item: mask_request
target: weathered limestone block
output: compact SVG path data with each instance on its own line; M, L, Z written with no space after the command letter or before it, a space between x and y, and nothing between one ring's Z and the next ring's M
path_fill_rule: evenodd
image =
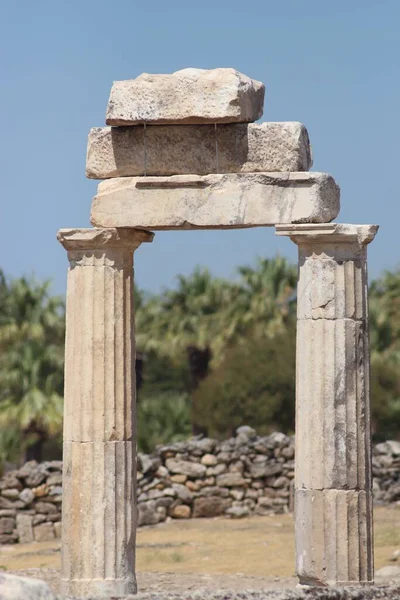
M158 229L240 228L258 226L271 226L277 223L312 222L318 223L330 221L336 217L339 211L339 189L332 176L321 173L299 173L217 174L205 176L185 175L166 177L129 177L112 179L99 184L98 193L93 199L91 213L91 224L102 227L132 227Z
M201 477L205 474L206 470L205 466L200 464L188 461L176 460L171 458L166 460L166 465L167 469L173 473L177 473L185 475L189 477Z
M237 472L231 472L224 474L218 475L216 480L218 487L227 487L244 486L246 485L246 481L243 477L241 473Z
M16 477L14 473L7 473L1 478L0 483L0 491L8 489L17 489L22 490L23 486L19 479Z
M117 81L113 83L107 108L106 123L114 126L147 124L194 124L250 122L257 120L262 116L265 90L264 85L231 68L221 68L210 70L188 68L169 74L150 74L144 73L135 79L124 81Z
M296 457L295 466L297 487L308 489L371 489L371 473L368 366L368 335L365 322L348 319L299 319L297 327L298 348L301 354L298 358L299 375L297 379L296 406L297 421L296 426ZM320 433L311 436L310 431Z
M170 508L169 514L172 518L181 519L186 519L190 518L191 514L191 509L189 506L185 505L177 505Z
M37 525L33 528L34 538L36 542L51 541L55 539L55 535L53 523L48 522Z
M1 492L1 495L6 498L11 500L15 500L19 498L19 490L14 488L15 489L6 489Z
M1 600L57 600L47 583L39 579L28 577L21 577L3 572L0 572L0 580Z
M54 527L55 537L57 538L61 538L62 528L62 523L60 522L56 522L55 524L54 522Z
M18 514L16 518L16 526L20 544L21 543L30 543L34 541L33 526L32 528L34 518L32 515Z
M132 360L134 349L133 333L127 337L133 326L133 303L129 287L133 285L133 250L143 242L151 241L153 236L148 232L129 230L92 229L74 230L60 230L58 235L61 242L68 251L68 256L71 264L68 275L66 354L65 368L66 372L64 418L64 441L89 442L99 441L106 442L132 440L133 431L132 410L133 395Z
M231 506L232 500L228 498L222 498L218 496L208 496L202 497L195 498L193 506L193 518L210 518L224 514L225 510Z
M176 174L196 174L254 172L308 171L312 164L311 150L307 130L300 122L269 122L260 124L241 124L221 125L216 128L212 125L186 126L167 126L107 128L92 128L89 134L86 165L86 176L95 179L102 179L131 176L168 176Z
M132 589L136 587L134 569L135 530L136 512L133 487L134 477L134 446L132 441L116 441L112 442L92 442L88 443L64 442L64 463L70 467L64 471L64 488L62 534L62 585L77 594L86 595L96 590L100 596L108 590Z
M12 533L15 526L15 519L11 517L3 517L5 518L0 518L0 534L10 534Z
M295 490L296 536L296 568L301 583L307 585L351 585L373 581L373 542L372 519L372 495L370 491L344 490L335 490Z
M73 596L120 597L136 592L135 565L134 561L136 508L134 487L136 479L135 403L133 281L133 251L143 242L151 242L153 235L145 231L108 229L73 229L59 231L58 239L68 251L70 267L68 276L64 422L64 461L61 589L63 594Z
M295 471L296 503L296 540L297 572L301 583L312 585L325 585L372 582L373 576L372 517L372 485L370 417L368 316L367 309L367 246L374 238L378 226L364 225L321 224L317 225L277 225L277 235L288 235L299 247L299 261L296 395L296 460Z
M19 494L19 499L27 505L31 504L33 501L35 497L35 495L32 489L30 488L24 488Z
M147 502L142 502L138 504L138 526L150 525L154 525L160 522L165 520L165 516L161 513L157 511L157 506L155 500L150 500Z

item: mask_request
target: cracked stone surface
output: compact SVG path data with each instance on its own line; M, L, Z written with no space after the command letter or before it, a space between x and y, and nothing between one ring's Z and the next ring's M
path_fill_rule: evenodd
M299 122L288 122L274 123L270 122L259 124L240 124L220 125L216 128L212 125L191 125L138 127L118 127L92 128L89 134L87 151L86 176L95 179L145 175L165 176L190 173L202 175L217 173L308 171L312 164L311 148L306 128Z
M112 87L106 113L106 123L113 126L147 124L172 124L243 123L255 121L262 117L265 88L261 82L252 79L232 68L220 68L209 70L189 68L170 74L150 74L144 73L135 79L123 81L115 81Z
M130 177L111 179L99 184L97 194L92 201L91 218L92 224L99 227L134 227L148 229L172 229L235 228L261 226L271 226L277 223L291 223L298 222L323 223L333 220L339 212L340 200L340 189L329 174L296 172L292 173L262 173L218 174L205 176L189 175L180 175L168 177Z
M277 235L288 235L299 247L299 275L297 297L296 408L295 516L296 540L296 570L301 583L312 585L346 585L373 582L372 470L371 464L368 316L367 305L367 245L373 240L378 228L374 225L323 224L319 225L277 225Z

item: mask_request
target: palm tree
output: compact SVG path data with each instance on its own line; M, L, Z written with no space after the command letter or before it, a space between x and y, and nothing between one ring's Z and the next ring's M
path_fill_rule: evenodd
M160 297L154 297L147 301L137 313L136 322L137 343L139 348L146 351L155 351L160 354L179 357L185 354L188 362L190 377L190 392L194 391L202 380L207 376L213 355L217 355L223 350L225 334L224 310L231 300L232 286L226 281L213 277L207 269L196 268L190 276L179 276L177 289L165 291ZM193 433L204 433L193 423Z
M43 444L47 439L61 432L62 422L63 367L64 321L64 305L60 298L51 296L49 292L50 282L39 283L22 277L8 283L1 273L0 282L0 426L15 431L19 438L19 445L27 450L27 458L35 458L40 461Z
M178 285L176 289L165 291L162 295L151 298L137 311L136 320L136 328L137 344L140 349L147 351L154 350L161 354L172 356L187 353L188 357L195 355L197 349L203 352L203 359L204 363L200 371L207 372L205 363L210 361L212 353L220 350L223 345L223 331L224 327L222 315L225 308L232 298L232 286L227 282L221 279L213 278L208 270L197 268L190 276L178 276Z
M228 347L240 341L255 330L261 335L271 336L285 328L285 320L290 311L290 303L297 277L295 269L285 259L278 257L274 259L259 259L255 268L245 267L239 269L240 279L237 283L212 277L208 270L198 268L189 276L179 276L177 289L164 292L161 296L151 298L140 307L137 313L136 326L137 341L139 349L148 351L152 350L165 355L181 356L185 353L189 364L191 394L197 389L201 381L208 375L211 365L216 366L220 364ZM194 423L194 433L200 432L198 427Z
M237 292L235 296L235 302L230 305L226 318L230 325L229 339L236 341L246 337L251 333L252 338L272 337L285 331L288 321L294 314L295 308L297 273L297 269L282 257L278 256L272 259L259 258L254 268L246 266L237 268L241 278L237 285Z

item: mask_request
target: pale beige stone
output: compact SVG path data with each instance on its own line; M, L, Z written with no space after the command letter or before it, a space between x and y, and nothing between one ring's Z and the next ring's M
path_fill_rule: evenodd
M366 247L373 239L378 229L376 225L326 224L311 228L307 225L276 225L276 234L288 236L299 246L299 259L301 267L301 276L299 280L298 295L302 300L298 304L298 319L332 319L347 318L359 320L364 318L367 313L366 304L367 299L365 291L367 284L366 257Z
M30 543L34 541L33 526L33 515L27 515L20 513L16 517L16 525L19 541L21 543Z
M113 126L147 124L191 124L249 122L255 121L262 116L265 90L264 85L231 68L221 68L210 70L188 68L169 74L150 74L144 73L135 79L123 81L114 81L107 108L106 123Z
M368 341L364 323L347 319L299 319L298 323L297 336L298 343L296 397L296 484L298 488L321 489L371 489L370 423L369 418Z
M221 174L204 176L190 175L180 175L168 177L131 177L110 179L99 184L98 193L93 199L91 213L91 223L100 227L137 227L147 229L191 229L214 228L236 228L273 225L277 223L309 222L326 222L335 218L339 210L339 189L332 176L321 173L298 173Z
M298 315L296 401L296 487L300 489L347 489L370 490L372 485L371 466L368 323L367 318L367 276L366 247L376 234L377 227L340 224L277 226L277 235L288 235L299 247ZM310 431L321 433L311 436Z
M212 466L216 465L218 461L217 460L216 456L212 454L204 454L201 459L201 463L206 466Z
M55 535L53 523L48 522L37 525L33 528L34 538L36 542L51 541L55 539Z
M61 522L58 522L54 523L54 530L56 538L61 538L62 528L62 524Z
M135 551L136 509L134 487L136 480L135 402L133 284L133 251L144 241L151 241L152 234L134 230L110 230L72 229L59 231L58 238L67 250L70 263L67 292L65 375L63 500L61 591L64 595L106 597L127 595L136 591L135 566Z
M136 230L129 228L69 228L67 229L60 229L57 234L58 241L63 245L66 250L73 252L78 252L84 250L93 250L100 253L107 249L113 249L126 250L133 252L142 242L151 242L155 234L141 230ZM84 253L80 252L83 256Z
M113 442L64 442L64 480L62 536L62 559L61 588L64 594L74 596L121 596L136 592L135 561L136 504L133 486L135 480L134 441L115 441Z
M187 475L177 474L170 476L170 480L173 482L180 484L184 484L185 483L187 479Z
M205 474L206 470L205 466L201 464L188 461L176 460L171 458L166 460L166 466L168 470L172 473L176 473L184 475L195 478L196 477L201 477Z
M7 573L3 569L0 573L0 588L1 600L57 600L57 597L46 582L32 577L21 577L13 574ZM40 573L40 569L32 569L32 571ZM28 571L30 576L32 573Z
M333 585L344 585L373 583L373 543L372 520L372 497L371 492L352 490L295 490L296 536L296 568L301 584L316 586Z
M133 311L133 299L130 285L133 289L133 251L144 241L151 241L153 236L145 231L106 229L95 230L85 229L81 230L60 230L58 238L67 249L71 266L68 277L64 423L64 441L78 441L83 442L132 440L133 432L132 412L133 392L131 365L134 354Z
M298 317L296 382L296 463L295 467L296 505L296 542L297 572L301 583L311 585L326 585L371 582L373 577L370 411L368 323L367 300L367 246L374 238L378 226L368 225L323 224L319 225L277 225L277 234L289 236L299 247Z
M95 179L145 175L166 176L177 174L197 174L202 175L216 173L308 171L312 164L311 150L307 130L300 122L268 122L260 124L242 124L220 125L216 128L210 125L189 126L168 126L104 128L93 128L89 133L86 164L86 176Z
M220 487L226 487L245 486L247 482L243 477L243 475L239 472L233 472L229 473L222 474L217 476L217 485Z
M178 505L172 507L169 512L170 516L177 519L187 519L191 517L191 510L190 506L184 505Z

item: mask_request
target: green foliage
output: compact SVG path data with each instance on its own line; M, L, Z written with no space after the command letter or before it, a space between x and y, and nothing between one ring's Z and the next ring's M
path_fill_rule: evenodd
M176 396L186 392L189 386L189 376L187 364L183 357L179 360L157 353L153 350L144 355L143 382L139 397L139 403L142 397L147 397L158 396L172 391Z
M385 439L399 437L400 427L400 268L391 272L386 270L380 278L371 283L369 298L370 328L371 356L371 394L372 416L372 428L375 439Z
M386 360L383 356L374 355L371 365L371 417L372 429L375 440L393 439L398 438L400 430L400 363Z
M8 282L1 273L0 282L0 428L13 434L0 436L0 457L15 455L17 447L20 452L36 445L39 459L41 442L60 433L62 428L63 378L64 309L62 299L49 295L49 282L41 283L23 278Z
M178 395L171 393L165 393L143 398L138 405L137 412L138 446L139 450L148 453L152 452L156 445L183 440L189 436L191 432L190 413L190 405L188 396L184 394Z
M232 299L232 285L228 282L218 278L213 278L208 270L198 268L189 276L179 276L177 289L167 290L158 296L151 297L142 304L136 315L137 346L143 352L153 351L173 358L184 355L188 346L196 346L200 348L206 348L210 345L216 353L223 347L225 334L224 309Z
M232 435L237 427L244 424L254 426L261 435L277 429L289 432L294 431L295 365L295 328L293 320L285 331L273 337L251 338L244 344L233 347L227 352L224 362L204 380L194 394L193 410L196 421L207 428L209 435L221 438Z

